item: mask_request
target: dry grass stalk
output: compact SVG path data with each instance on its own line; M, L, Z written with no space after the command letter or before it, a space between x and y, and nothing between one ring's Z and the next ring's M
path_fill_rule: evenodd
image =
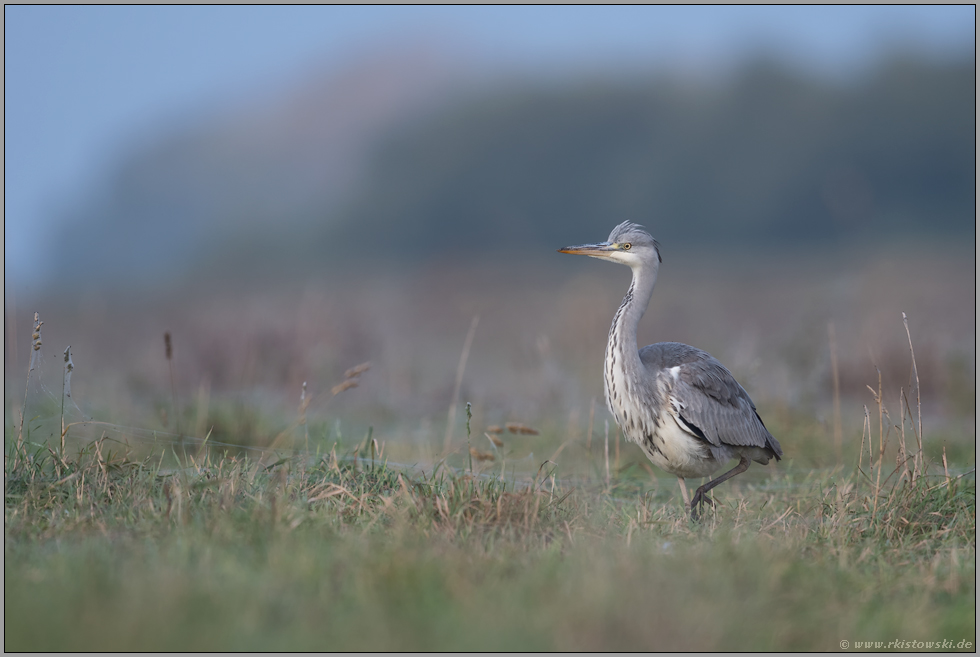
M864 405L864 422L862 430L862 440L859 452L859 457L858 470L863 473L863 452L865 444L865 439L867 438L870 451L870 417L867 405Z
M338 394L348 389L358 387L359 383L358 379L345 379L345 380L331 388L332 395L336 396Z
M495 450L499 449L501 453L501 471L500 476L502 481L505 477L506 454L503 450L504 444L503 440L499 438L497 434L493 433L485 432L485 436L489 439ZM500 430L498 433L503 430L497 426L491 427Z
M591 456L591 446L593 431L595 408L595 398L593 397L590 404L589 423L586 444L586 453Z
M175 381L171 333L166 330L164 334L165 350L165 355L168 362L172 395L172 400L173 414L175 418L177 431L182 448L183 446L183 437L180 422L180 414L178 405Z
M493 434L498 434L503 433L504 429L498 425L491 425L486 428L486 433Z
M915 427L915 433L917 441L918 452L917 452L913 469L913 478L917 476L921 471L920 469L923 449L922 444L923 435L922 430L921 402L919 380L914 352L911 339L907 316L904 312L902 314L904 326L907 334L911 357L910 387L912 378L914 377L916 393L917 407L917 427Z
M206 376L200 385L198 391L197 410L197 414L194 433L195 438L205 434L208 416L210 399L210 381Z
M71 397L70 386L70 379L74 366L71 358L70 345L64 351L64 364L63 391L61 410L61 425L60 448L60 452L63 457L65 450L65 441L67 430L64 420L64 415L65 399Z
M307 382L303 381L302 387L300 405L299 411L300 415L299 421L304 430L306 447L307 453L309 450L309 429L308 429L306 412L312 397L307 397Z
M605 448L604 452L605 456L605 483L608 488L610 481L609 451L609 425L608 420L605 420Z
M364 362L345 371L344 376L344 380L340 383L334 386L331 390L333 397L348 389L357 387L359 384L359 375L371 368L371 362ZM304 394L306 385L304 381ZM307 404L310 402L307 399Z
M615 455L615 468L618 473L620 470L620 444L621 430L617 423L616 432Z
M41 327L44 322L39 319L39 313L35 312L34 317L34 324L32 334L32 347L23 405L21 414L19 431L18 436L18 444L22 444L23 440L23 427L26 414L27 399L29 392L31 375L39 363L40 359L40 349L42 344L41 337Z
M370 369L371 363L368 361L355 366L345 371L344 376L346 378L354 378L358 377L363 373Z
M889 539L920 524L916 517L922 514L919 504L927 500L926 495L932 491L944 487L948 489L961 477L974 474L975 470L950 478L947 458L943 447L943 482L933 487L916 486L917 480L926 474L927 465L922 447L921 417L917 418L910 405L909 396L910 389L900 388L899 403L902 409L900 425L893 425L890 415L883 402L882 375L878 370L878 389L867 386L878 406L879 426L879 454L874 454L871 430L870 411L865 404L865 418L858 464L858 469L871 486L873 499L864 499L863 508L870 513L869 522L881 537ZM889 433L893 427L897 430L900 441L894 469L883 478L884 454L887 449ZM905 424L906 412L916 435L918 449L911 455L905 436ZM870 474L863 470L864 439L868 439L868 447ZM913 357L910 386L914 384L918 390L917 367ZM903 314L911 355L912 349L907 320ZM941 511L931 511L928 516L942 516ZM888 482L893 477L897 477L890 487ZM921 399L917 398L920 405L916 412L921 412ZM885 428L885 420L892 424Z
M911 475L908 468L908 460L907 447L905 435L905 406L902 402L905 396L904 392L904 388L900 388L899 403L901 409L901 422L899 436L899 451L896 457L896 466L903 470L902 478L911 482Z
M507 430L512 434L529 435L539 435L539 431L522 423L510 422L505 425Z
M340 485L332 483L326 483L321 487L326 491L312 496L307 499L308 504L338 496L347 496L351 501L360 502L359 498L344 487Z
M836 456L838 465L842 464L842 430L839 371L837 355L837 347L835 331L835 326L833 322L828 322L828 332L833 384L834 442Z
M485 451L479 450L478 448L472 447L468 450L473 459L475 459L480 462L485 461L494 461L495 457L493 453Z
M875 484L874 512L872 518L877 516L878 497L880 489L881 471L883 463L884 441L884 410L882 396L882 378L880 370L876 368L878 375L878 390L875 394L875 400L878 408L879 422L879 449L877 462L878 468Z
M371 469L373 472L375 465L375 458L378 451L378 445L376 439L373 438L373 426L369 426L365 442L366 449L370 449Z
M444 442L443 452L448 453L451 447L453 427L455 422L456 408L459 398L462 380L472 343L479 320L479 316L474 316L467 334L458 364L451 403L448 411L447 424Z
M470 402L467 402L465 407L466 413L466 433L467 449L471 448L470 440L471 434L472 406ZM471 475L473 474L473 460L472 453L469 454L469 467Z

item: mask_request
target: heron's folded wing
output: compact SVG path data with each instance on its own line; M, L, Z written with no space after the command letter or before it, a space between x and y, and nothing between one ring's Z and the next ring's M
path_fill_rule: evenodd
M781 449L764 425L751 399L726 368L713 358L705 354L706 358L701 358L679 365L676 379L671 393L680 403L679 413L684 421L699 428L711 444L766 448L770 449L777 455L781 455Z

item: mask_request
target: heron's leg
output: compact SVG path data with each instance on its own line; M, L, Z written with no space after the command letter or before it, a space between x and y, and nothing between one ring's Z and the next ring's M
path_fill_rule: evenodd
M682 496L684 504L684 508L686 509L690 508L690 501L685 482L684 478L678 476L678 482Z
M731 478L743 472L748 469L750 462L745 456L740 456L740 461L734 468L715 479L703 485L697 489L691 503L691 515L693 520L698 520L701 508L705 502L714 505L713 501L707 496L708 491Z

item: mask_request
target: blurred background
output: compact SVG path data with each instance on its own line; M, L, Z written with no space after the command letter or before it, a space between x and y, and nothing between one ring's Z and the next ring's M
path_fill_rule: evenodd
M34 311L45 321L41 399L60 398L62 350L72 344L76 414L151 428L208 431L230 443L268 442L307 382L324 441L346 426L359 435L369 426L387 441L441 445L466 335L477 320L458 399L472 402L477 423L527 421L563 439L584 433L593 409L604 419L600 370L608 325L629 281L626 269L554 253L559 246L604 239L621 220L641 222L661 241L664 260L659 286L640 333L642 343L676 339L709 350L734 372L778 430L785 449L820 463L832 456L835 387L842 398L843 431L856 452L865 405L881 371L887 402L897 416L912 372L902 313L908 314L928 422L964 461L975 462L975 8L971 6L753 7L5 7L5 421L10 427L22 402ZM359 387L331 397L346 368L370 360ZM174 362L165 361L162 334L174 334Z

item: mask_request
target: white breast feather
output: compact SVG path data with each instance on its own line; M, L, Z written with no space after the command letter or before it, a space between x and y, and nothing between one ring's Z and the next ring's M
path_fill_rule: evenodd
M604 380L607 405L628 440L639 445L654 465L667 472L685 478L697 478L710 475L724 463L715 457L716 449L705 449L703 442L679 416L686 405L672 393L679 380L680 366L663 369L657 379L658 397L667 401L666 408L660 410L659 418L656 410L650 407L651 400L637 398L638 391L633 388L622 368L607 360ZM631 414L625 413L628 407Z

